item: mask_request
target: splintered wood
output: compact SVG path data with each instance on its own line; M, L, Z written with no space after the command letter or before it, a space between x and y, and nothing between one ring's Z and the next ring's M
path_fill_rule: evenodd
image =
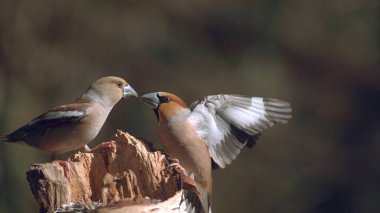
M159 203L164 204L169 202L174 208L178 207L180 198L179 191L179 176L174 176L168 172L168 162L165 156L159 151L154 150L145 143L128 134L118 130L115 135L116 149L107 148L102 149L95 153L77 153L67 161L71 168L71 180L69 181L64 175L64 171L61 165L55 161L51 163L33 165L27 173L27 179L30 185L32 191L40 207L41 212L54 212L57 208L63 211L67 208L68 204L75 204L81 206L89 206L96 207L100 205L107 206L111 208L101 208L101 211L108 212L115 212L127 210L133 210L133 212L144 212L139 210L139 206L148 206L155 208L152 204ZM161 208L168 208L167 205ZM170 201L162 202L158 202L168 200Z

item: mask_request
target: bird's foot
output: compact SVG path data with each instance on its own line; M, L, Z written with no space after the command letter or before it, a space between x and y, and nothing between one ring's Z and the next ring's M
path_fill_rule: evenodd
M178 159L168 158L167 157L168 163L169 161L168 167L167 167L170 174L182 174L188 176L186 170L179 164L179 160Z
M92 149L87 146L86 144L85 149L88 152L94 152L100 149L109 149L113 152L116 152L116 148L117 146L115 141L107 141L109 142L104 142L98 145L93 148Z
M70 182L71 182L73 175L73 171L69 162L60 160L56 160L63 169L64 171L64 175L69 181Z
M198 190L197 192L196 184L193 177L189 176L184 168L179 164L179 160L177 159L167 158L167 159L169 162L169 164L167 168L170 174L179 176L178 177L178 188L181 189L181 188L186 190L191 191L197 194L199 194Z

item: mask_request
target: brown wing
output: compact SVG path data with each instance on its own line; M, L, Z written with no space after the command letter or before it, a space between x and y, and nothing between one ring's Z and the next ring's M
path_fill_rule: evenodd
M90 104L84 103L75 103L77 104L72 104L60 106L52 109L43 114L42 114L31 121L27 124L23 126L11 133L7 135L2 138L0 138L2 141L13 142L25 141L26 138L32 136L42 136L48 129L64 125L69 123L76 122L80 119L86 116L86 110Z

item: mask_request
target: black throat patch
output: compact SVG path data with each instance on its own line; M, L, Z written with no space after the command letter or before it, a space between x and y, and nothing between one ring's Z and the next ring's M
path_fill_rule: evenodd
M154 109L154 112L156 116L158 123L159 121L159 117L158 108Z

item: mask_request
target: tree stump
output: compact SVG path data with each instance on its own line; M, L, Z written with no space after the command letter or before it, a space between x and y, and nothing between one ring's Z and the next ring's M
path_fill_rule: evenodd
M180 207L181 191L181 186L186 185L192 186L194 184L181 174L174 174L168 170L169 162L167 158L161 151L155 150L147 143L119 130L115 134L116 149L104 148L95 153L85 153L79 152L67 160L68 163L71 167L71 180L69 181L64 175L64 171L60 164L56 161L49 163L33 165L27 173L27 179L29 183L33 194L40 207L40 212L65 212L79 210L87 210L96 209L101 212L150 212L154 210L154 212L178 212Z

